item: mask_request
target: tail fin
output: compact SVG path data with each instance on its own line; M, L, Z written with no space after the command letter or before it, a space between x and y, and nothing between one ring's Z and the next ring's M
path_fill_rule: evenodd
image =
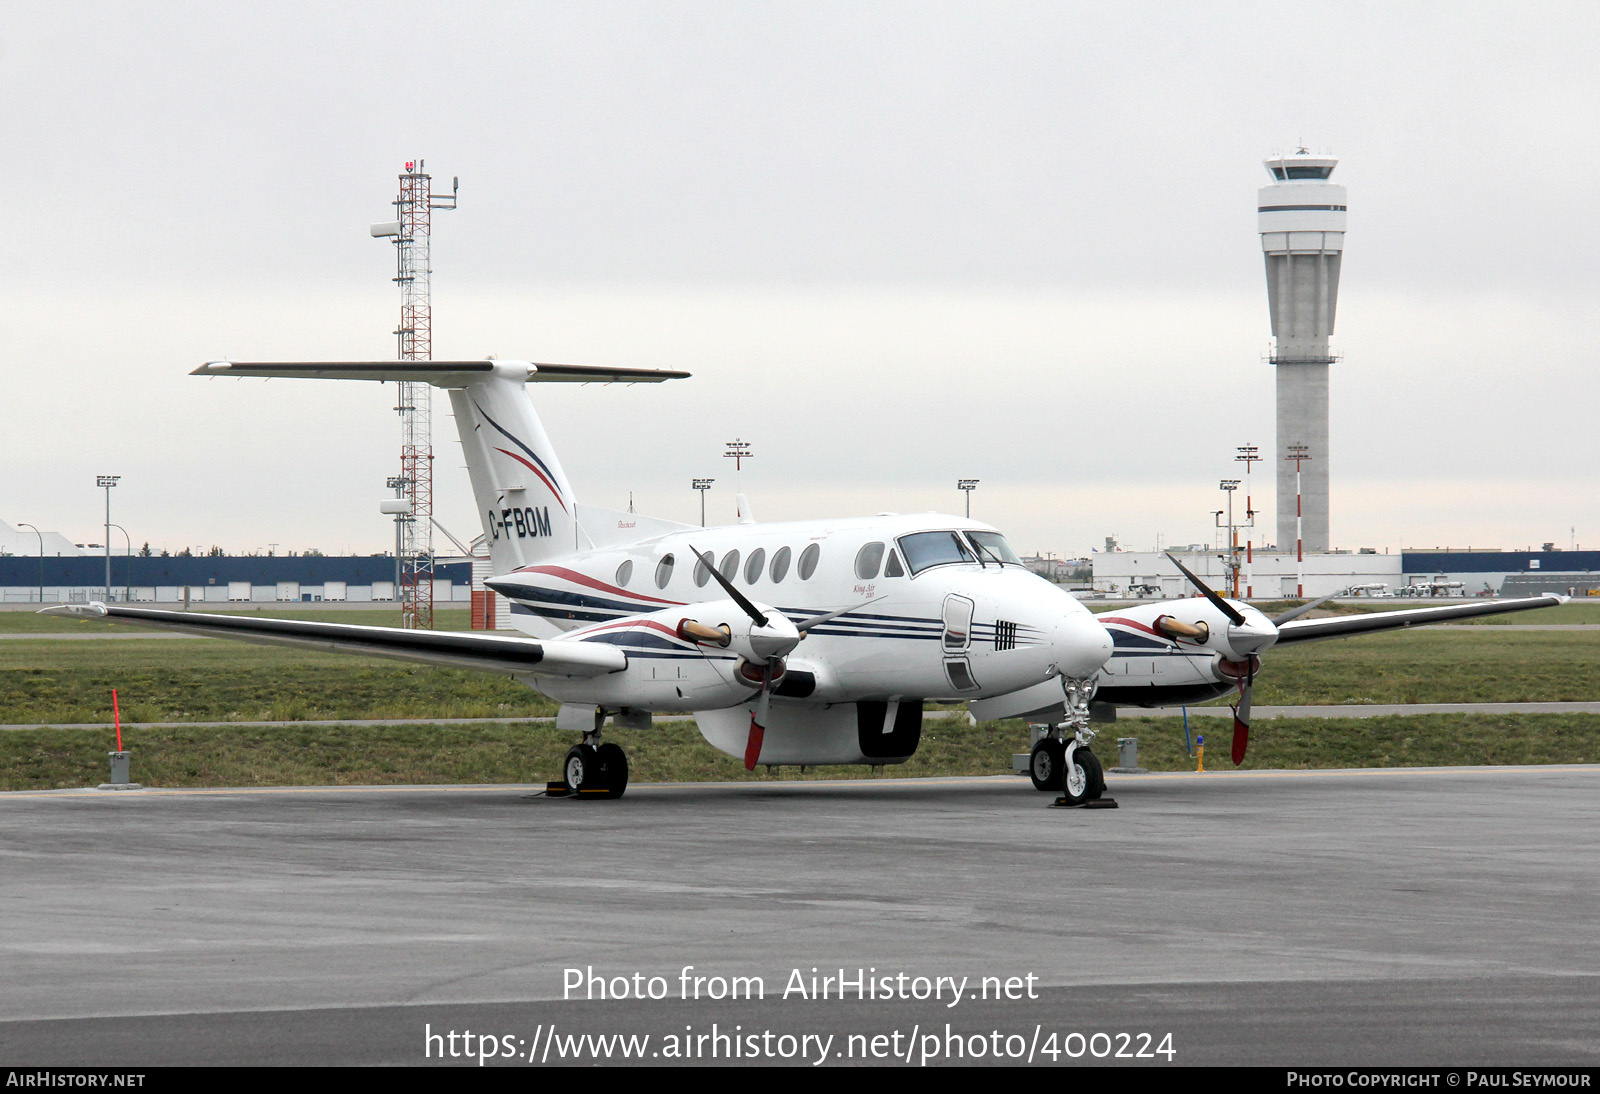
M577 549L579 532L573 492L523 385L530 382L656 382L688 376L685 372L543 364L515 361L486 360L457 362L427 361L275 363L211 362L194 371L194 375L352 379L425 383L448 390L495 573L503 573Z

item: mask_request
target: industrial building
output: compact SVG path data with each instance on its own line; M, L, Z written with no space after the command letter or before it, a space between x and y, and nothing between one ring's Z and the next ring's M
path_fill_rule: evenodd
M391 602L397 599L393 556L215 556L207 557L112 555L110 590L106 584L106 559L100 555L48 555L0 554L0 604L85 603L95 600L140 603L221 605L243 603L315 602ZM471 599L471 562L463 560L436 563L434 593L438 601L469 603Z
M1248 571L1240 570L1240 592L1262 600L1293 597L1303 568L1305 597L1316 597L1356 589L1358 595L1476 596L1487 595L1518 597L1551 592L1579 597L1600 597L1600 551L1504 551L1442 550L1377 553L1372 551L1307 553L1302 564L1293 552L1255 551ZM1112 596L1176 598L1195 595L1192 588L1162 552L1113 550L1092 555L1093 589ZM1226 551L1208 547L1173 548L1170 552L1220 593L1231 593L1232 579Z

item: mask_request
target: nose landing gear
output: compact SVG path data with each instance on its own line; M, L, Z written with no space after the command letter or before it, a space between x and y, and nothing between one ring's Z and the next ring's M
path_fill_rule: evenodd
M1061 792L1060 805L1079 805L1100 799L1105 789L1103 766L1088 748L1096 733L1090 726L1089 703L1097 687L1094 678L1083 680L1064 680L1066 718L1035 744L1030 759L1029 771L1035 790Z

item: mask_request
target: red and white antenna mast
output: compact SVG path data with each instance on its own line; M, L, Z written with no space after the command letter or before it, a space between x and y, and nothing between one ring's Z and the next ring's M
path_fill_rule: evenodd
M401 470L389 483L408 502L407 511L398 515L397 558L403 628L433 628L434 560L432 526L431 384L400 382L396 409L402 422ZM406 162L395 203L397 221L372 226L373 236L393 236L397 260L396 282L401 288L401 319L397 331L399 360L431 360L430 243L431 211L456 209L459 179L454 179L450 195L434 195L422 159Z

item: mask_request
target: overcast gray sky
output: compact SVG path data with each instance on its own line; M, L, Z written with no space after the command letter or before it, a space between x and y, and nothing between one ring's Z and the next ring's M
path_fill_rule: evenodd
M689 368L695 378L662 387L532 389L581 501L697 520L691 477L713 475L712 518L733 517L722 442L740 436L756 448L743 485L761 519L960 508L955 478L981 478L973 512L1007 530L1020 550L1080 554L1113 533L1130 547L1207 540L1237 444L1273 444L1269 328L1254 208L1265 154L1300 143L1339 155L1351 209L1332 378L1332 532L1340 547L1525 546L1546 540L1600 547L1598 391L1600 9L1585 4L483 3L419 4L10 3L0 27L5 146L0 517L99 541L98 473L121 473L112 517L151 545L375 551L392 544L392 525L375 510L399 448L392 390L354 384L199 380L186 374L205 359L387 358L398 310L391 245L367 236L369 222L388 219L403 161L423 156L441 189L462 177L461 209L437 217L434 239L435 354ZM478 533L446 401L437 402L438 513L462 539ZM1264 473L1254 494L1269 529L1273 499Z

